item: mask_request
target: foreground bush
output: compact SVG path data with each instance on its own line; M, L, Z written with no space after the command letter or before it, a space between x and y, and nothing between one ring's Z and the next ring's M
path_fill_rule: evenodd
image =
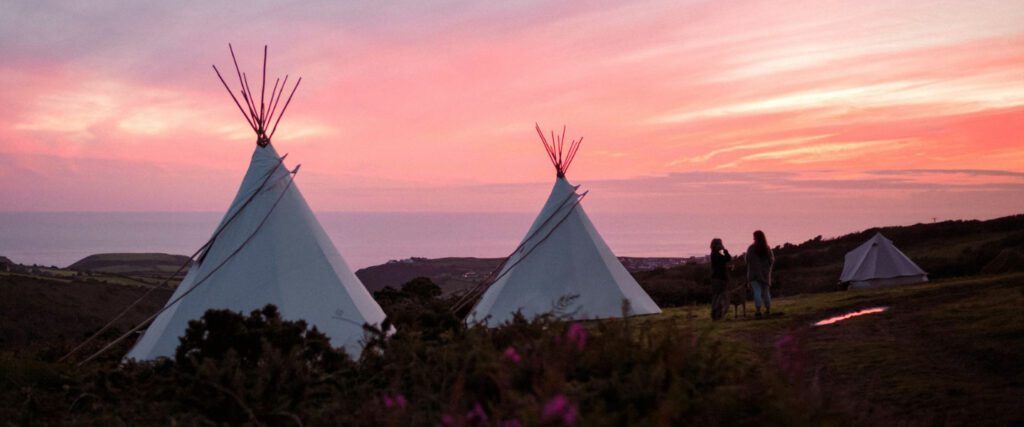
M448 426L741 424L820 423L819 411L792 398L784 385L752 361L744 359L725 344L709 339L684 325L639 326L634 319L580 323L563 322L549 316L528 321L522 317L496 329L458 324L439 333L436 325L419 326L407 321L398 333L390 335L368 328L366 348L359 360L351 360L343 351L332 349L326 337L302 323L282 320L272 305L247 315L211 310L201 320L192 322L174 359L69 372L65 384L39 383L36 388L4 391L6 403L16 403L9 414L24 422L123 424L177 424L352 425L443 425ZM425 313L408 319L434 317Z

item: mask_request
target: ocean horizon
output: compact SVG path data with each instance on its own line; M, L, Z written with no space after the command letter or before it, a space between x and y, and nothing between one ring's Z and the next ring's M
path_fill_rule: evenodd
M155 252L190 255L209 238L223 214L218 212L0 212L0 254L18 263L65 267L88 255L113 252ZM340 252L353 270L411 257L505 257L520 242L537 213L526 212L471 213L434 212L320 212L317 217ZM639 257L685 257L705 254L708 243L714 237L723 238L727 247L737 253L744 251L754 229L764 229L772 245L803 242L816 236L832 237L877 226L908 225L919 221L868 223L862 218L840 218L809 215L804 218L776 218L770 221L736 215L701 215L646 213L587 213L616 255Z

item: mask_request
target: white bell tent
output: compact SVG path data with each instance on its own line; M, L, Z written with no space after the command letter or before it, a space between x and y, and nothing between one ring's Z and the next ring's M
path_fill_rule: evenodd
M928 280L926 273L886 238L880 233L876 233L871 239L846 254L843 270L841 274L840 282L848 284L850 289L857 289L892 286L924 282Z
M311 210L293 181L295 172L287 170L270 140L292 96L283 104L272 129L271 124L286 83L274 86L266 103L252 96L244 75L239 73L243 104L233 97L257 135L257 146L238 192L220 225L168 302L129 353L126 358L144 360L173 355L189 321L198 319L209 309L227 309L247 314L268 304L275 304L284 319L303 320L329 337L333 345L345 348L350 354L358 355L364 324L379 324L386 318L384 313L342 258Z
M538 125L537 131L557 172L557 176L549 197L520 245L504 263L494 282L486 290L469 315L469 321L484 321L492 327L510 320L518 310L528 318L548 312L555 312L572 319L594 319L622 316L623 301L628 301L631 314L654 314L662 311L623 266L599 234L579 203L586 194L578 194L575 187L568 182L565 176L582 140L573 140L567 148L564 143L564 128L561 137L553 135L550 145Z

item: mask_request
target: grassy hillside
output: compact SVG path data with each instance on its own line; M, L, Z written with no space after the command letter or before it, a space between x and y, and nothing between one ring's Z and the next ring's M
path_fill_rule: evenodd
M428 277L447 294L474 286L482 280L492 271L499 266L501 259L490 258L451 257L436 259L414 258L398 261L392 261L387 263L358 270L356 274L371 293L378 291L387 287L398 288L403 284L419 277Z
M189 257L182 255L175 255L160 253L106 253L90 255L74 263L67 268L71 270L136 275L165 275L173 273L190 261ZM182 272L188 271L186 267Z
M886 289L834 292L843 254L871 236L875 230L777 247L778 279L771 318L759 320L748 317L712 322L703 303L708 266L699 264L634 273L665 309L660 315L584 323L586 330L550 319L517 323L500 329L468 328L448 310L451 301L421 286L388 295L395 301L381 301L398 326L395 335L368 335L374 350L351 362L322 343L289 351L270 348L317 337L312 332L278 339L277 333L302 330L265 319L227 320L253 325L271 322L273 329L249 329L245 339L198 343L197 358L161 364L117 365L131 339L96 363L80 367L54 361L152 286L152 279L107 273L84 274L70 270L17 267L18 271L0 272L0 418L23 424L83 424L182 423L277 424L286 419L312 424L344 421L352 425L438 425L446 416L466 426L481 420L521 420L526 425L550 423L546 408L557 403L560 417L571 417L581 425L750 424L863 425L1014 425L1024 423L1024 372L1018 366L1024 355L1024 273L1020 258L1024 237L1024 215L988 221L959 221L880 229L933 276L930 283ZM158 309L172 290L160 289L100 341L109 339ZM870 307L887 307L886 311L814 327L818 320ZM436 263L434 274L444 274L463 260ZM742 275L740 262L732 274Z
M845 254L866 241L877 232L881 232L928 273L931 279L969 276L983 273L998 273L1024 271L1024 263L1014 262L1024 258L1024 214L985 221L953 221L907 226L874 228L830 239L817 238L798 244L787 243L774 248L777 261L773 281L773 293L785 295L836 291ZM706 302L710 300L709 266L701 264L689 264L684 266L634 273L635 277L654 299L664 307ZM735 284L745 282L745 265L742 259L736 259L730 276ZM750 242L725 242L735 256L741 255Z
M939 424L1007 425L1024 422L1024 371L1018 368L1024 354L1024 273L944 280L899 288L802 295L774 300L773 310L785 314L765 320L742 319L711 322L707 305L667 309L662 315L640 318L645 324L678 323L708 331L709 335L742 345L753 359L768 359L797 386L812 394L809 398L829 400L829 405L844 412L844 419L865 424L884 419L886 424L934 425ZM852 318L824 326L812 326L819 320L869 307L889 307L885 312Z
M98 329L150 288L137 282L128 285L96 280L86 281L69 278L0 273L0 351L26 351L33 348L59 352L79 343L87 336ZM126 330L163 306L174 290L167 288L154 290L137 308L116 324L112 332Z
M482 328L464 329L459 321L440 328L436 316L447 312L442 305L427 303L438 310L429 316L409 317L398 333L385 341L370 339L377 350L355 362L334 361L325 369L322 343L281 354L269 347L245 344L239 357L223 351L232 341L196 342L195 358L167 364L116 366L117 354L107 358L107 364L78 368L54 363L45 352L0 353L0 418L60 424L74 420L78 423L166 422L169 416L184 424L215 422L243 423L248 419L272 424L282 416L312 424L329 420L356 425L437 425L445 416L468 426L486 416L539 425L556 404L581 425L653 425L678 422L825 425L1012 425L1024 422L1024 372L1017 366L1024 355L1024 273L944 280L892 289L809 294L777 298L773 310L783 314L759 321L749 317L711 322L705 305L671 308L659 315L587 323L588 334L558 322L523 323L496 330ZM839 314L880 305L888 310L817 327L814 322ZM303 341L273 338L294 328L276 326L263 332L272 346ZM246 319L247 329L270 320Z
M478 284L500 265L501 259L493 258L450 257L437 259L417 258L395 261L358 270L356 274L371 293L378 291L386 287L398 288L403 284L419 277L426 277L439 286L445 295L470 288ZM678 265L685 261L681 258L641 257L620 257L620 260L629 271L642 271L668 265Z

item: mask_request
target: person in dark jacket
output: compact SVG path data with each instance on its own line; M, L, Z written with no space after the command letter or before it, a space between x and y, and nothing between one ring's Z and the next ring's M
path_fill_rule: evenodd
M772 268L775 261L774 256L763 231L758 230L753 233L754 242L748 249L746 253L747 271L747 279L753 291L755 304L755 317L761 317L761 306L764 305L766 315L770 315L771 305L770 289Z
M724 246L720 238L714 238L710 244L711 253L710 257L712 274L711 278L712 286L711 316L712 320L720 320L728 310L728 300L726 293L728 280L727 267L732 258L728 251Z

